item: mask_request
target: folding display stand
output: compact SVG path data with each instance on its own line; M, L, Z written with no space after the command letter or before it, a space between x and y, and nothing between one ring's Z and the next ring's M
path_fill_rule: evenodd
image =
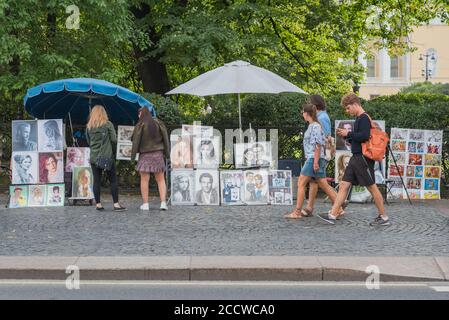
M387 146L387 147L393 160L394 164L396 169L399 174L400 179L403 187L406 192L407 197L409 201L410 205L412 205L412 203L410 197L408 193L408 191L405 185L401 174L399 168L397 164L396 158L395 158L393 153L390 147L390 145ZM386 187L388 188L387 184Z

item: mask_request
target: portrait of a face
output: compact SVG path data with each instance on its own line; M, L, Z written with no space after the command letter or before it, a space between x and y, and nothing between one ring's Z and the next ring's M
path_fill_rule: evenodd
M10 186L9 191L10 191L10 195L9 208L20 208L27 207L28 199L28 186Z
M345 151L351 151L351 143L346 140L342 137L335 134L336 140L336 150ZM335 123L335 128L338 129L345 129L349 131L347 132L351 132L353 129L353 125L355 121L356 120L336 120Z
M40 152L53 151L63 151L64 143L64 139L62 119L52 119L50 120L38 120L38 132L39 140L38 138L39 144L38 142Z
M195 170L195 186L196 184L195 193L195 203L198 205L219 205L219 176L217 170Z
M268 197L268 170L250 170L244 172L244 190L245 188L244 199L245 203L251 205L256 205L267 204L269 200Z
M128 143L118 143L117 148L117 152L116 159L119 160L131 160L132 148L132 144Z
M38 151L37 136L37 121L28 121L19 120L15 121L12 121L12 152L25 151Z
M77 167L73 169L72 184L72 198L77 199L94 199L93 188L93 178L92 169L89 167Z
M47 188L47 206L64 206L65 196L65 189L64 184L50 184L46 186Z
M117 131L117 137L118 142L132 143L131 139L134 130L134 126L118 126Z
M63 152L53 152L51 153L39 153L39 183L47 184L48 183L64 183Z
M195 174L193 169L176 169L171 172L171 181L172 185L171 190L171 199L172 205L193 205L195 202Z
M171 164L172 168L176 169L185 168L193 168L193 151L192 136L188 135L170 135L171 148L170 155Z
M37 152L13 152L12 157L12 184L34 184L38 182L38 156Z
M224 170L220 172L220 175L221 203L224 205L243 205L243 192L244 184L243 171L235 170Z
M204 138L195 137L193 140L193 146L194 168L218 168L219 164L220 164L221 154L220 137L216 137Z
M336 156L336 167L335 165L336 174L335 176L336 182L340 182L343 177L345 170L349 163L351 156L352 158L352 153L348 152L337 151Z
M74 167L78 167L89 166L90 164L90 148L89 148L68 147L67 150L65 172L72 172Z
M254 142L250 143L235 143L235 156L236 168L247 168L262 167L267 168L271 166L272 160L271 146L271 142Z
M31 207L37 207L46 206L46 186L44 185L30 185L29 187L29 191L28 206Z

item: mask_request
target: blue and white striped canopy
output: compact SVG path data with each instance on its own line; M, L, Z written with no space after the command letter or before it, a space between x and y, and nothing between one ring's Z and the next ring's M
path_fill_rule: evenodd
M154 105L143 97L125 88L103 80L87 78L72 78L48 82L29 89L24 98L24 103L26 111L32 116L39 119L65 119L70 117L73 124L86 124L90 110L94 106L99 104L104 106L111 122L117 125L132 125L136 123L138 118L138 109L142 107L148 107L155 118L156 114Z

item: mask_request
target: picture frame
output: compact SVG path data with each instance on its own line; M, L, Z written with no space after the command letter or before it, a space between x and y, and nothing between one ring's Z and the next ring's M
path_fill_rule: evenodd
M220 173L220 180L221 202L222 205L244 205L244 178L243 171L239 170L221 170Z

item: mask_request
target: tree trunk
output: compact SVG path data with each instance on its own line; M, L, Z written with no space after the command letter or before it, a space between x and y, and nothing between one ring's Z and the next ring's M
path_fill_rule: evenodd
M160 39L160 36L152 25L149 25L146 31L146 33L152 45L142 50L136 46L134 46L134 54L137 60L137 71L142 82L144 91L147 92L152 92L164 95L170 89L169 85L167 69L164 63L160 62L160 60L163 56L163 54L149 55L157 46ZM151 8L147 4L142 4L140 8L132 7L131 11L136 19L141 19L150 13Z

